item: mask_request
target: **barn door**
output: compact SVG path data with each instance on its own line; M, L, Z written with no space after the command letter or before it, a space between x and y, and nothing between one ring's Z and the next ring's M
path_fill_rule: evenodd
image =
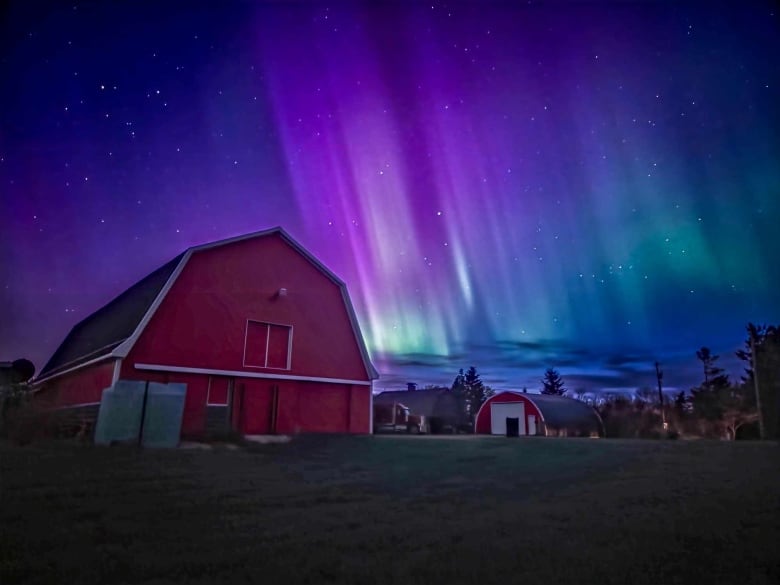
M507 402L503 403L491 403L491 434L498 435L506 435L507 429L506 422L508 418L518 419L518 434L522 436L526 434L526 421L524 405L522 402Z
M223 376L209 376L206 410L206 422L205 429L207 434L223 434L231 431L233 427L231 413L231 409L234 380Z
M231 378L229 382L229 398L230 420L231 430L239 433L243 433L246 426L245 405L245 397L246 391L244 383L236 383L235 379Z
M271 434L277 434L278 417L279 395L279 388L278 384L273 384L271 387L271 403L269 415L270 415L269 428Z

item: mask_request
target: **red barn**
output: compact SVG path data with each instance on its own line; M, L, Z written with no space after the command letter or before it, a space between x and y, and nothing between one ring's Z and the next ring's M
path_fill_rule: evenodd
M603 424L597 412L591 407L580 401L560 396L504 391L493 396L483 403L476 416L475 423L475 433L483 434L506 435L509 426L516 425L517 434L521 436L530 435L555 436L603 436Z
M371 433L372 416L372 381L379 376L371 364L345 284L280 228L276 228L190 248L143 279L75 326L36 378L37 396L57 409L80 412L81 416L95 417L103 390L119 379L187 383L182 430L183 436L197 436L209 431L231 430L246 434L313 432L334 433Z

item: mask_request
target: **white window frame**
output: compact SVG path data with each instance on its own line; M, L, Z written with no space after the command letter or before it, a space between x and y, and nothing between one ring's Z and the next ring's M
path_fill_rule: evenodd
M252 368L276 370L287 371L291 369L292 348L294 328L291 324L280 323L268 321L262 321L254 319L246 319L243 359L242 362L244 368ZM246 360L247 354L248 331L250 322L259 324L266 325L267 334L266 343L266 350L264 358L265 365L262 366L253 364L247 364ZM285 367L281 368L268 366L268 356L270 341L270 325L288 328L287 362Z

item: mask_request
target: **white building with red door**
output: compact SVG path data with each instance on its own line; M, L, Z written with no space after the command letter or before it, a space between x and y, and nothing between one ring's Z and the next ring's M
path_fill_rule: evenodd
M604 436L604 428L600 417L594 408L580 401L560 396L506 391L494 395L482 404L475 418L475 433L480 434L506 435L515 426L518 436Z

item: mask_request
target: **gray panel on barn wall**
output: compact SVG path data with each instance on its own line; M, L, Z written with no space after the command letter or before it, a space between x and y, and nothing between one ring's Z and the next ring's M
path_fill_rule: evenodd
M98 414L94 440L96 444L106 445L116 442L137 441L141 420L144 398L145 382L139 381L119 380L111 387L104 389Z
M228 406L207 406L206 411L206 422L205 427L207 434L217 435L222 433L226 433L230 431L230 421L229 416L230 412Z
M143 428L142 444L146 447L176 447L179 443L187 385L183 383L174 383L166 384L151 382L149 384Z

